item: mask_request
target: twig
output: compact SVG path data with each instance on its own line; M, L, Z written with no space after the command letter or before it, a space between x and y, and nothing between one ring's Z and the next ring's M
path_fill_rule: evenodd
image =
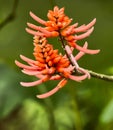
M88 71L92 77L104 80L108 81L112 81L113 83L113 76L103 74L94 72L92 70L88 70Z
M0 29L1 29L8 23L15 19L16 13L16 12L18 5L19 0L15 0L13 5L12 10L8 16L0 23Z

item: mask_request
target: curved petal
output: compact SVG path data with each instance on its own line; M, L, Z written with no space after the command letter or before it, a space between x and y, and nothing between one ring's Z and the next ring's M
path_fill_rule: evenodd
M27 70L25 69L21 71L24 72L22 73L29 75L35 75L42 74L40 71L36 70Z
M51 32L47 31L45 28L38 26L35 25L30 23L27 23L28 27L29 27L37 31L39 31L45 35L46 36L47 34L48 37L51 36Z
M20 82L21 85L25 87L32 87L40 84L44 82L45 82L50 79L50 76L47 75L45 76L41 79L33 82Z
M56 87L55 88L48 92L40 95L35 96L38 98L46 98L56 93L60 88Z
M79 76L69 75L69 78L72 80L79 82L87 78L88 76L89 75L85 74L81 76Z
M20 58L24 61L28 63L35 63L36 61L26 57L27 56L20 55Z
M79 66L78 70L80 73L88 75L87 76L89 80L90 78L91 77L89 72L86 70L80 67Z
M82 32L86 31L93 26L96 22L96 18L94 18L89 24L80 26L81 27L75 28L75 32Z
M81 51L75 56L75 59L76 61L80 59L84 54L85 56L85 53ZM88 45L88 43L86 41L85 44L83 46L84 49L87 49Z
M44 36L44 34L37 31L34 31L30 29L26 28L25 30L30 34L38 36Z
M79 40L83 39L87 37L93 32L94 28L93 26L91 29L90 29L86 32L77 36L76 34L74 38L76 39L74 40Z
M37 16L33 13L30 11L30 16L36 21L41 24L45 25L46 21L45 21Z
M24 69L33 70L37 70L37 67L30 66L20 63L19 61L15 60L15 64L19 67Z
M85 53L90 54L96 54L100 52L100 50L94 50L86 49L76 44L76 49Z
M48 92L40 95L35 96L38 98L46 98L54 94L68 82L66 81L68 80L65 79L61 80L57 86L55 88Z
M62 76L58 75L55 75L51 77L50 80L58 80L62 79Z

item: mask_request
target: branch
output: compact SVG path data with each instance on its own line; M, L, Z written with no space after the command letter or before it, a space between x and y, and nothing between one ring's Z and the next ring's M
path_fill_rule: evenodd
M16 12L18 5L19 0L15 0L13 5L12 10L8 16L0 23L0 29L1 29L8 23L15 19L16 13Z
M88 70L88 71L92 77L104 80L108 81L112 81L113 83L113 76L103 74L94 72L92 70Z

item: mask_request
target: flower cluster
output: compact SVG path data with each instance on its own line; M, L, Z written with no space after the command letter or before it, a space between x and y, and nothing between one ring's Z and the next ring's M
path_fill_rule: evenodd
M95 54L99 52L99 50L93 50L85 49L79 46L76 42L79 40L83 39L87 37L91 34L94 29L93 25L95 24L96 20L96 18L90 22L90 23L86 25L84 24L78 27L78 23L76 23L72 25L70 25L71 21L73 20L69 18L69 17L64 14L64 8L59 9L57 6L55 6L53 11L51 10L50 9L47 15L48 19L48 21L45 21L38 17L34 14L31 12L30 11L30 16L36 21L41 24L45 26L45 27L36 26L36 25L29 23L27 23L27 24L29 28L26 28L26 31L31 34L34 35L38 36L51 37L56 37L61 36L63 40L66 40L67 44L72 47L76 48L77 50L82 51L89 54ZM76 35L78 34L76 33L80 33L83 32L83 34ZM32 29L29 29L30 28Z
M37 95L38 98L45 98L50 96L54 94L55 93L67 83L68 79L74 80L79 82L87 78L90 78L90 75L87 70L84 69L80 67L79 66L77 62L85 53L94 54L98 53L100 51L98 50L91 50L87 49L88 45L86 41L83 47L80 47L75 41L80 40L90 35L93 30L93 27L92 27L95 23L96 19L95 19L87 25L83 25L79 27L77 27L78 23L73 24L75 25L70 25L71 21L73 20L64 14L64 8L59 9L56 5L53 11L50 10L47 15L47 16L49 20L45 21L35 15L31 12L30 13L31 17L36 21L41 24L45 26L45 27L36 26L36 25L30 23L26 24L32 29L26 29L26 31L34 36L33 45L34 43L34 50L33 54L35 58L35 60L30 59L22 55L20 55L20 57L23 61L27 62L27 65L23 64L16 60L15 62L18 67L22 68L22 72L28 75L32 75L38 78L38 80L33 82L21 82L21 85L27 87L35 86L47 81L52 80L61 80L55 88L45 94ZM66 53L67 54L63 55L53 48L53 45L49 43L47 39L49 37L59 37L61 42L62 42L64 49ZM73 54L73 50L76 49L80 51L75 57ZM79 36L75 35L75 34L79 32L85 32L84 34L80 34Z
M34 53L35 60L32 60L22 55L20 55L20 58L29 64L27 65L25 65L17 61L15 61L16 65L23 69L22 72L29 75L33 75L37 77L39 80L32 82L21 82L21 85L24 86L28 87L38 85L49 80L61 80L59 84L58 84L56 88L55 88L51 91L45 94L39 95L38 96L39 98L43 98L47 97L51 95L57 91L67 83L67 79L71 79L76 81L80 81L85 79L86 77L87 79L87 73L86 73L82 76L73 76L74 68L70 63L70 62L66 56L62 56L64 55L58 53L58 50L54 50L52 45L48 43L48 42L45 37L39 36L34 36ZM74 57L77 60L83 55L85 54L83 53L79 53L78 56ZM86 47L87 45L83 46Z

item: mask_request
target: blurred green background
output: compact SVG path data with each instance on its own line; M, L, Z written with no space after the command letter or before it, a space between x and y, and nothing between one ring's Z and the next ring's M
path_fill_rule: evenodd
M37 99L35 95L41 93L48 91L57 85L58 81L52 82L48 82L37 87L31 88L25 88L19 85L19 81L30 81L37 80L33 77L30 77L21 73L20 69L14 64L14 59L20 60L18 55L22 54L28 57L32 58L33 47L32 40L32 36L25 32L26 22L35 22L31 19L29 15L29 11L32 11L40 17L46 20L47 19L46 15L48 10L53 8L54 5L58 5L60 8L65 6L65 13L71 18L73 18L73 22L79 22L79 25L89 23L92 19L96 17L97 21L95 25L95 29L91 36L86 39L89 44L89 48L94 49L99 49L102 51L97 55L85 55L79 62L80 66L97 72L106 74L113 75L113 0L14 0L10 0L6 1L4 0L0 0L0 130L55 130L113 130L113 82L104 81L94 78L89 79L91 80L86 80L81 83L77 83L73 81L69 81L67 85L61 90L57 93L51 97L46 99ZM54 45L55 48L61 49L54 39L50 40ZM80 45L83 45L84 40L79 42ZM12 11L14 15L10 15Z

